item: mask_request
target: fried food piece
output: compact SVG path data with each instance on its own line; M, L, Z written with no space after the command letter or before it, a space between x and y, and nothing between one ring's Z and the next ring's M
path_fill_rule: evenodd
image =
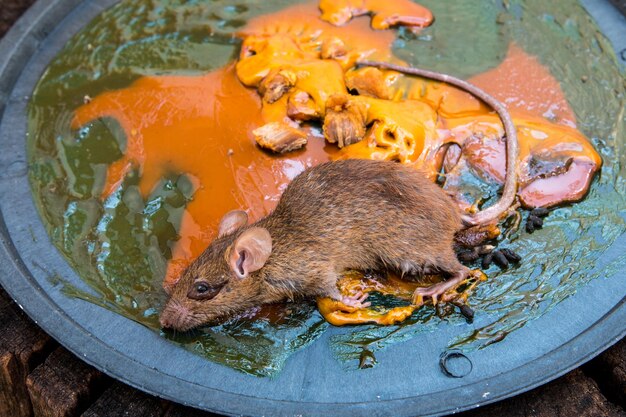
M392 94L382 71L373 67L367 67L348 72L345 78L347 88L351 90L356 90L361 95L388 100L392 98Z
M306 91L298 90L300 91L295 91L289 96L287 106L287 114L291 119L303 121L315 119L320 119L322 116L320 111L310 95Z
M368 14L372 14L371 25L372 29L387 29L392 26L401 25L411 28L421 28L429 26L433 20L432 13L427 9L417 4L407 0L398 0L394 1L384 0L320 0L320 7L322 14L321 18L336 26L341 26L349 22L352 18Z
M365 0L321 0L319 6L322 13L321 19L326 21L336 26L341 26L347 23L354 17L361 16L368 13L368 9Z
M381 10L372 17L371 24L372 28L379 30L389 29L390 27L403 26L416 33L422 28L429 26L433 20L427 16L427 12L420 16L417 11L427 11L427 9L415 4L416 13L412 15L410 14L402 14L396 13L392 10Z
M326 113L323 126L324 135L328 142L337 144L339 148L361 141L364 137L366 132L367 106L364 102L345 94L335 94L328 99L326 103Z
M343 41L337 37L333 36L324 40L321 46L320 55L322 59L340 59L345 58L348 52L346 47Z
M293 71L274 69L263 79L259 86L259 92L263 98L263 100L271 104L278 100L296 84L297 76Z
M307 144L307 135L299 129L282 122L272 122L258 128L253 131L256 142L262 147L277 153L284 153L299 149L303 147Z

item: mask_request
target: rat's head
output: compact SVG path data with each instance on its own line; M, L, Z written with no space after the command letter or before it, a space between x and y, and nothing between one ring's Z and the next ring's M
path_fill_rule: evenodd
M167 303L160 316L160 322L163 327L183 331L244 311L259 304L263 281L260 276L260 270L266 263L271 253L272 245L271 237L267 229L259 227L249 227L241 230L247 223L247 214L238 210L227 213L220 222L218 238L187 269L172 289Z

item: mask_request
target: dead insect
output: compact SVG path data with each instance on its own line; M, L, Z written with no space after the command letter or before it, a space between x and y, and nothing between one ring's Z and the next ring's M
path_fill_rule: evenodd
M493 254L493 260L501 269L505 269L509 267L509 262L506 256L500 251L494 251Z
M511 263L517 264L521 259L519 255L510 249L506 248L495 250L484 256L481 265L483 269L489 268L492 262L495 262L501 269L505 269L509 267Z
M462 262L464 262L468 263L473 262L479 259L480 256L477 250L465 250L465 251L459 252L457 255L458 259Z
M460 303L455 303L455 304L459 309L460 313L464 316L466 320L470 323L472 322L475 314L473 309L466 304Z
M549 214L549 210L545 208L539 207L531 210L527 218L526 224L525 228L528 233L533 233L537 229L541 229L543 226L543 218Z

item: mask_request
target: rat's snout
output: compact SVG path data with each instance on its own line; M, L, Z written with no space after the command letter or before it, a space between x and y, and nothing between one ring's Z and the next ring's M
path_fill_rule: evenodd
M161 313L159 320L162 327L182 331L186 331L193 327L191 320L191 313L188 308L187 308L175 300L170 300Z
M169 316L167 316L162 313L159 319L160 324L162 328L170 328L172 327L172 323Z

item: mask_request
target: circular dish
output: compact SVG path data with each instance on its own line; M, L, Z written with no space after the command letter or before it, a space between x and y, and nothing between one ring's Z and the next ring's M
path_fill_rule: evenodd
M51 278L58 274L80 289L86 286L51 243L33 202L29 185L25 142L27 102L35 84L50 61L70 38L99 13L116 1L39 0L0 43L0 82L2 119L0 126L0 190L2 197L0 204L0 283L36 323L66 347L88 363L122 381L149 393L195 407L220 413L254 415L327 415L341 410L342 415L439 415L467 409L515 395L552 380L593 357L626 334L626 271L609 271L608 264L626 251L626 235L620 236L608 250L597 268L608 276L590 282L550 311L489 348L462 354L469 362L461 377L451 377L442 371L441 358L459 355L444 350L455 328L444 328L377 354L384 365L361 371L345 371L332 359L328 347L328 339L343 330L333 327L309 347L290 358L281 374L273 379L252 377L213 363L180 348L140 325L93 304L65 296ZM585 2L605 33L617 43L626 41L626 24L608 3ZM626 46L615 44L618 54Z

